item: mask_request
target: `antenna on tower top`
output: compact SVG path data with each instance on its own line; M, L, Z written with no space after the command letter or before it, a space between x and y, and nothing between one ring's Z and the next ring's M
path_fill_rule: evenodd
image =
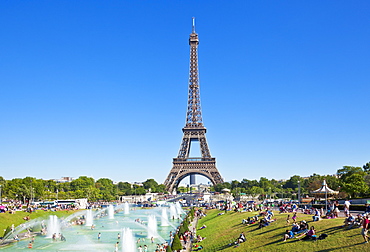
M195 33L195 17L192 17L192 33Z

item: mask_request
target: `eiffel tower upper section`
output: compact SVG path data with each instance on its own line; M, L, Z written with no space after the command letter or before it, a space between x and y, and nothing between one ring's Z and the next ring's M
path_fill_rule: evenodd
M198 50L199 40L198 35L195 31L195 19L193 18L192 32L189 39L190 51L190 67L189 82L188 105L187 112L185 129L188 128L204 128L202 120L202 115L200 99L199 79L198 70Z

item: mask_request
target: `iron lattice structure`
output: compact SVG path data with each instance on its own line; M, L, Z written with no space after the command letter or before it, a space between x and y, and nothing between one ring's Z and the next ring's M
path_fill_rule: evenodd
M205 176L214 184L223 183L223 180L219 172L216 167L216 159L212 157L206 139L206 129L203 124L200 97L198 66L198 48L199 42L198 35L195 31L194 17L193 20L192 32L189 39L190 51L190 71L189 80L188 103L185 126L182 130L183 134L182 142L180 148L177 158L173 158L173 166L164 183L168 192L173 192L175 188L177 188L180 182L187 176L196 174ZM189 157L191 145L192 141L198 141L200 145L201 157Z

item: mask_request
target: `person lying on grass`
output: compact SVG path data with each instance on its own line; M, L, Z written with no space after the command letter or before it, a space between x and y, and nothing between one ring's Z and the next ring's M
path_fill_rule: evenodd
M267 226L271 223L277 220L275 219L271 220L266 217L262 219L261 219L259 223L259 228L262 228Z
M206 240L206 237L202 237L198 234L196 239L197 241L195 242L200 242L204 240L205 238Z
M284 235L283 241L286 241L288 239L294 238L294 233L290 230L286 230L286 233Z
M198 251L203 249L203 246L201 245L195 244L197 245L194 245L193 251Z

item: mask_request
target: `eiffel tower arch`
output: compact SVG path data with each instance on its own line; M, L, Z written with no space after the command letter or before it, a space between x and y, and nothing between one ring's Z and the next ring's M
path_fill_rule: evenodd
M216 159L212 157L206 139L206 129L203 124L200 97L198 69L198 55L197 51L199 43L198 35L195 31L195 19L193 18L192 32L189 39L190 51L190 70L188 96L188 103L185 126L182 130L183 132L183 136L179 152L177 157L173 159L173 166L164 183L167 190L171 193L177 188L179 184L185 177L189 176L191 177L190 181L196 181L192 176L201 175L209 179L214 185L224 182L219 172L216 167ZM198 142L200 146L201 157L190 157L191 143Z

